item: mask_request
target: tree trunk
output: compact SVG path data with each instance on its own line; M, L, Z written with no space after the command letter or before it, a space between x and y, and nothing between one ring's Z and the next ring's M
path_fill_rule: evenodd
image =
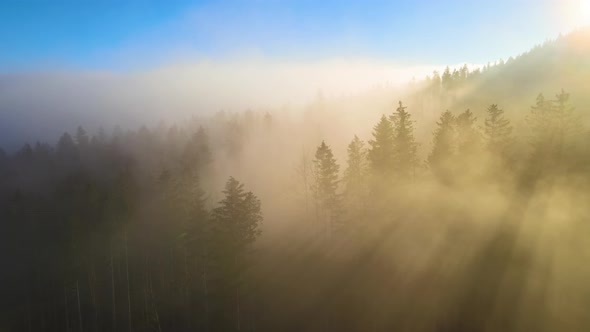
M66 331L67 332L71 331L70 330L70 327L69 322L70 324L69 317L69 309L67 297L67 288L65 284L64 285L64 294L65 312Z
M33 331L32 330L32 322L31 315L32 317L31 310L31 306L30 293L27 293L27 306L26 321L25 323L29 332Z
M149 289L151 297L151 300L155 316L158 330L160 332L162 332L160 323L158 310L157 308L157 304L154 297L152 284L151 277L149 279Z
M116 330L116 297L115 284L114 269L113 250L113 246L112 241L111 239L110 248L110 262L111 272L112 304L112 331L115 332Z
M236 300L237 326L237 330L239 331L241 330L241 326L240 315L241 315L240 310L240 299L239 286L236 286Z
M205 252L202 259L202 266L203 272L202 274L203 292L205 304L205 331L209 331L209 307L208 288L207 277L208 279L206 262L207 260L207 256L206 252Z
M76 284L76 288L77 298L79 322L80 331L83 332L83 325L81 309L80 295L79 288L79 282L77 279Z
M126 273L127 289L128 311L128 331L132 331L131 303L130 298L130 290L129 269L128 251L127 234L127 230L125 230L124 233L125 250L126 266Z
M192 324L191 313L192 315L191 308L192 310L190 291L189 284L190 286L190 274L188 266L188 255L187 248L188 244L185 242L183 250L184 258L184 272L185 276L184 285L186 315L185 319L188 330L192 330Z
M98 306L96 296L95 286L96 276L95 270L94 263L90 263L90 271L88 271L88 280L91 298L92 302L93 310L93 323L94 331L98 331L98 311L99 313Z
M238 271L238 282L236 286L236 325L237 331L241 331L241 324L240 320L241 316L240 307L240 295L239 288L240 278L240 274ZM238 268L238 256L236 255L234 259L234 263L236 268Z

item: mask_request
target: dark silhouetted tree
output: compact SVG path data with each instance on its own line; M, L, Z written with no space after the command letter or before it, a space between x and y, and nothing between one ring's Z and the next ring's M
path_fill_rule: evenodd
M213 247L210 254L213 266L210 282L216 298L216 303L212 305L212 317L215 330L227 331L232 330L241 330L244 312L246 311L246 280L246 272L251 263L251 253L252 245L261 232L260 225L262 221L261 204L257 197L251 192L246 192L243 185L231 176L226 184L223 193L225 197L212 212L212 225L211 234Z
M85 149L88 145L89 143L89 139L86 131L82 126L78 126L75 138L76 139L76 143L81 149Z

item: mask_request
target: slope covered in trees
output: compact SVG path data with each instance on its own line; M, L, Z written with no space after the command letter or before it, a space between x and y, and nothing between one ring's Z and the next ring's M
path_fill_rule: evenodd
M545 42L520 55L506 59L501 59L493 63L488 63L481 67L464 67L451 69L447 67L444 72L431 75L424 83L418 84L423 87L418 93L432 96L432 101L442 103L443 108L458 109L470 108L475 109L480 109L501 100L504 105L510 105L509 114L514 117L526 111L531 100L539 93L549 94L558 89L563 88L572 94L573 102L578 106L588 105L590 101L587 93L588 83L587 79L590 75L590 28L584 28Z

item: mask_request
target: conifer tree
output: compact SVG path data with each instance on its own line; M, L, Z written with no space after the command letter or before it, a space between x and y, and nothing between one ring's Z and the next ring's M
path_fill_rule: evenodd
M77 158L78 154L78 150L73 140L71 135L69 133L65 132L60 138L57 144L56 151L58 157L61 161L66 162L72 162Z
M441 78L442 87L446 90L448 91L449 90L452 88L452 75L450 71L450 68L447 66L444 71Z
M367 154L364 142L355 135L353 139L349 144L347 150L347 169L345 170L343 180L345 184L347 193L357 193L362 190L362 188L365 184L365 178L367 169L367 159L366 161Z
M460 79L464 82L467 78L469 74L469 69L467 65L468 64L464 64L462 68L461 66L460 73Z
M552 112L554 117L556 136L556 150L557 158L560 158L572 151L573 148L582 132L581 124L578 117L575 113L575 109L571 104L570 99L570 95L562 89L560 93L557 94L552 104L553 106Z
M535 162L544 164L557 162L572 151L581 133L581 126L579 121L569 100L569 94L562 90L558 95L557 93L555 100L546 100L542 94L538 94L535 105L531 107L531 111L527 119L531 135L530 140L533 150L533 158Z
M441 79L440 75L438 71L434 71L433 74L431 81L431 88L432 96L434 97L439 96L441 89Z
M504 117L504 111L497 106L497 104L491 104L487 110L487 116L485 120L484 133L486 140L486 144L489 151L500 156L505 155L512 139L512 127L509 120Z
M314 190L318 206L322 212L320 217L325 224L326 233L329 238L332 235L338 221L340 210L340 205L339 196L337 192L339 181L338 179L339 167L329 146L323 141L316 151L315 157L313 161L315 180Z
M230 177L226 184L223 193L225 195L224 199L219 202L219 206L213 210L214 227L218 234L223 236L227 235L229 238L223 238L223 240L231 239L231 246L239 252L235 254L239 254L253 243L260 233L260 225L262 218L260 202L256 196L251 192L245 192L243 184L231 177Z
M76 142L81 149L82 147L82 149L88 146L89 140L86 130L81 126L80 125L77 129L76 138Z
M183 250L185 269L185 275L184 284L186 295L186 306L187 312L186 319L188 327L196 325L205 330L208 316L207 308L210 298L207 286L208 279L212 269L210 257L211 239L211 220L208 212L205 206L205 192L201 189L198 175L194 174L187 182L184 199L187 218L183 228Z
M418 164L417 149L418 145L415 140L413 122L410 113L408 113L400 100L398 107L394 113L390 116L390 120L393 125L393 156L394 170L399 179L406 179L414 176Z
M213 324L223 330L240 330L245 299L244 290L247 270L250 265L251 249L254 242L261 232L260 225L262 221L261 204L258 198L251 192L246 192L243 185L231 176L225 186L224 197L212 212L211 244L215 247L210 251L215 269L211 276L210 282L218 302L214 307L213 317Z
M454 88L456 88L461 82L461 75L459 70L455 69L454 69L452 73L451 87Z
M451 112L447 110L440 117L433 135L433 147L427 159L428 164L434 174L443 180L448 180L451 175L450 173L452 169L452 158L455 154L455 117Z
M22 148L17 151L16 156L17 160L21 161L22 162L31 162L33 159L33 150L30 144L29 143L25 143Z
M209 139L206 131L201 125L198 130L192 135L186 144L183 154L182 159L183 166L188 170L194 170L198 171L210 163L212 160L211 152L209 146Z
M546 148L546 144L552 140L553 131L551 127L551 119L552 101L546 100L543 94L539 94L536 98L536 103L531 108L530 114L527 117L527 123L529 127L531 136L530 138L530 142L533 148L534 153L539 153L540 149Z
M480 145L480 135L475 127L475 123L477 119L469 109L468 109L456 117L457 153L461 158L472 156L476 153Z
M368 158L373 175L377 177L388 177L394 165L394 130L392 125L385 115L383 115L378 124L374 127L372 135L373 135L373 139L369 141L370 148L368 151Z

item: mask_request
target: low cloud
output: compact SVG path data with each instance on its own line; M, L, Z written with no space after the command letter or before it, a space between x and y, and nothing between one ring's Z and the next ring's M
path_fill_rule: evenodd
M117 72L81 71L22 73L0 75L0 140L9 148L24 141L47 140L51 142L65 130L73 130L79 123L92 130L101 125L108 128L118 124L125 126L151 125L161 120L174 121L193 115L201 115L223 110L231 111L289 106L296 107L307 103L320 92L327 97L336 97L360 93L376 86L400 86L414 77L421 78L439 67L435 66L403 66L383 61L337 59L305 62L256 59L244 60L205 60L167 65L152 69L133 72Z

